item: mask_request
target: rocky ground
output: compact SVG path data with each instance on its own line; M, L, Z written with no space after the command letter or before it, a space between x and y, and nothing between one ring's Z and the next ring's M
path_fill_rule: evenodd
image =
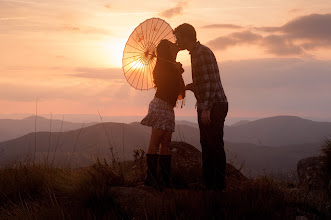
M246 177L234 166L227 164L226 175L226 188L224 192L206 191L191 186L201 180L201 152L194 147L184 142L171 142L173 187L160 190L142 185L146 168L144 151L139 150L135 152L134 161L119 163L115 161L99 160L92 166L78 169L60 169L41 164L21 164L14 167L8 167L0 169L0 219L330 219L331 197L326 185L316 184L316 178L325 174L314 175L321 169L317 167L322 163L314 159L305 159L298 164L298 171L300 182L281 182L266 176L250 179Z

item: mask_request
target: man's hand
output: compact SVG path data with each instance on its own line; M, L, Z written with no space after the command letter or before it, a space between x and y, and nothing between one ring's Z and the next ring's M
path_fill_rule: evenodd
M206 125L210 125L211 122L210 117L210 110L203 110L201 116L201 120L202 124Z
M185 86L186 91L187 90L192 90L190 91L194 92L194 84L192 83L188 84Z

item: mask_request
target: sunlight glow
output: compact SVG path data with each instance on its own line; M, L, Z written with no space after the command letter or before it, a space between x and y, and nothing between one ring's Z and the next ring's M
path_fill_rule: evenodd
M135 60L133 61L129 64L132 69L138 70L144 68L145 65L144 65L142 61L138 60Z
M101 58L101 60L105 66L108 66L118 68L122 66L122 60L123 52L125 45L127 39L121 38L115 38L117 39L112 38L102 43L102 52L104 56L104 57Z

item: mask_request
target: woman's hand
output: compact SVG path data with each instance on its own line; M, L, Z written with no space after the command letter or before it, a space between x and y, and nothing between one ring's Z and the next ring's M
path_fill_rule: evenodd
M182 64L180 62L176 62L175 64L176 68L181 75L184 71L183 67L182 69Z

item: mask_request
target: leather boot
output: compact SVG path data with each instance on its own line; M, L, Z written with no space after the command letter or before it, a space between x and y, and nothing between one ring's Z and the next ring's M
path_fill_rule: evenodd
M171 155L159 155L159 163L161 174L161 181L160 181L162 185L169 188L170 186L171 188Z
M147 169L144 184L149 186L158 187L157 169L158 163L158 154L146 154Z

